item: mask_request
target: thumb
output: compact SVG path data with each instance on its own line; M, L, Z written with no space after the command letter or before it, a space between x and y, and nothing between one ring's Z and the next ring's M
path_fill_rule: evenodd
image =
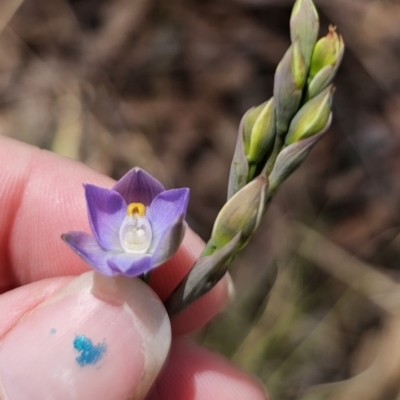
M36 400L50 399L65 400L96 399L123 400L127 398L143 399L165 360L170 346L171 334L168 316L161 302L153 291L139 279L115 278L107 278L88 272L72 280L65 286L27 314L0 340L0 398L7 400Z

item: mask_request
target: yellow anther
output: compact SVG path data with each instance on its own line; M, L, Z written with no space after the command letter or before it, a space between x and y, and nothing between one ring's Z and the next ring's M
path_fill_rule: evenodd
M145 215L146 208L144 204L140 203L130 203L127 207L127 215L130 216L137 216L141 217Z

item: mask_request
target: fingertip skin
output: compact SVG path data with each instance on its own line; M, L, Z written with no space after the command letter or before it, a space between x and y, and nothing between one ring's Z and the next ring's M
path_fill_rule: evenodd
M161 302L150 288L138 279L128 279L121 277L114 279L102 278L97 285L96 294L93 290L95 283L93 272L89 272L73 279L47 299L29 312L8 330L0 342L0 398L10 400L39 400L48 399L67 400L96 399L119 400L130 398L143 399L154 381L166 359L170 345L171 335L169 319Z
M242 371L223 357L200 347L185 338L176 338L172 344L167 366L162 372L149 396L146 400L208 400L212 399L247 400L268 400L268 396L263 386L253 377Z
M14 287L50 277L78 274L88 270L86 264L70 251L60 238L62 234L74 229L90 232L84 194L83 183L88 182L104 187L111 187L113 180L104 176L80 163L14 140L0 136L0 209L7 211L0 213L0 287Z

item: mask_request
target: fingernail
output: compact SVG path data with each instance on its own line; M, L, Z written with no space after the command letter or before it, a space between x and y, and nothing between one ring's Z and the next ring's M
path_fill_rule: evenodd
M0 398L10 400L77 399L95 399L122 400L127 398L142 399L157 375L168 353L171 337L169 320L161 302L151 289L141 281L137 279L99 277L91 271L78 277L23 318L4 338L0 344Z

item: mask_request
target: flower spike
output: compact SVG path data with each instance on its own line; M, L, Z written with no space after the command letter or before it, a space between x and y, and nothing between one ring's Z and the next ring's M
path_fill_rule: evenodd
M220 211L215 221L211 236L202 254L189 273L167 300L165 304L170 315L178 312L212 288L224 274L237 253L245 247L258 227L274 195L280 186L305 160L312 149L325 134L332 121L332 101L334 90L332 83L343 57L345 43L334 27L330 26L328 35L318 41L319 21L318 13L312 0L295 0L290 22L291 44L275 71L273 96L270 100L252 108L246 112L241 121L230 172L227 201Z

